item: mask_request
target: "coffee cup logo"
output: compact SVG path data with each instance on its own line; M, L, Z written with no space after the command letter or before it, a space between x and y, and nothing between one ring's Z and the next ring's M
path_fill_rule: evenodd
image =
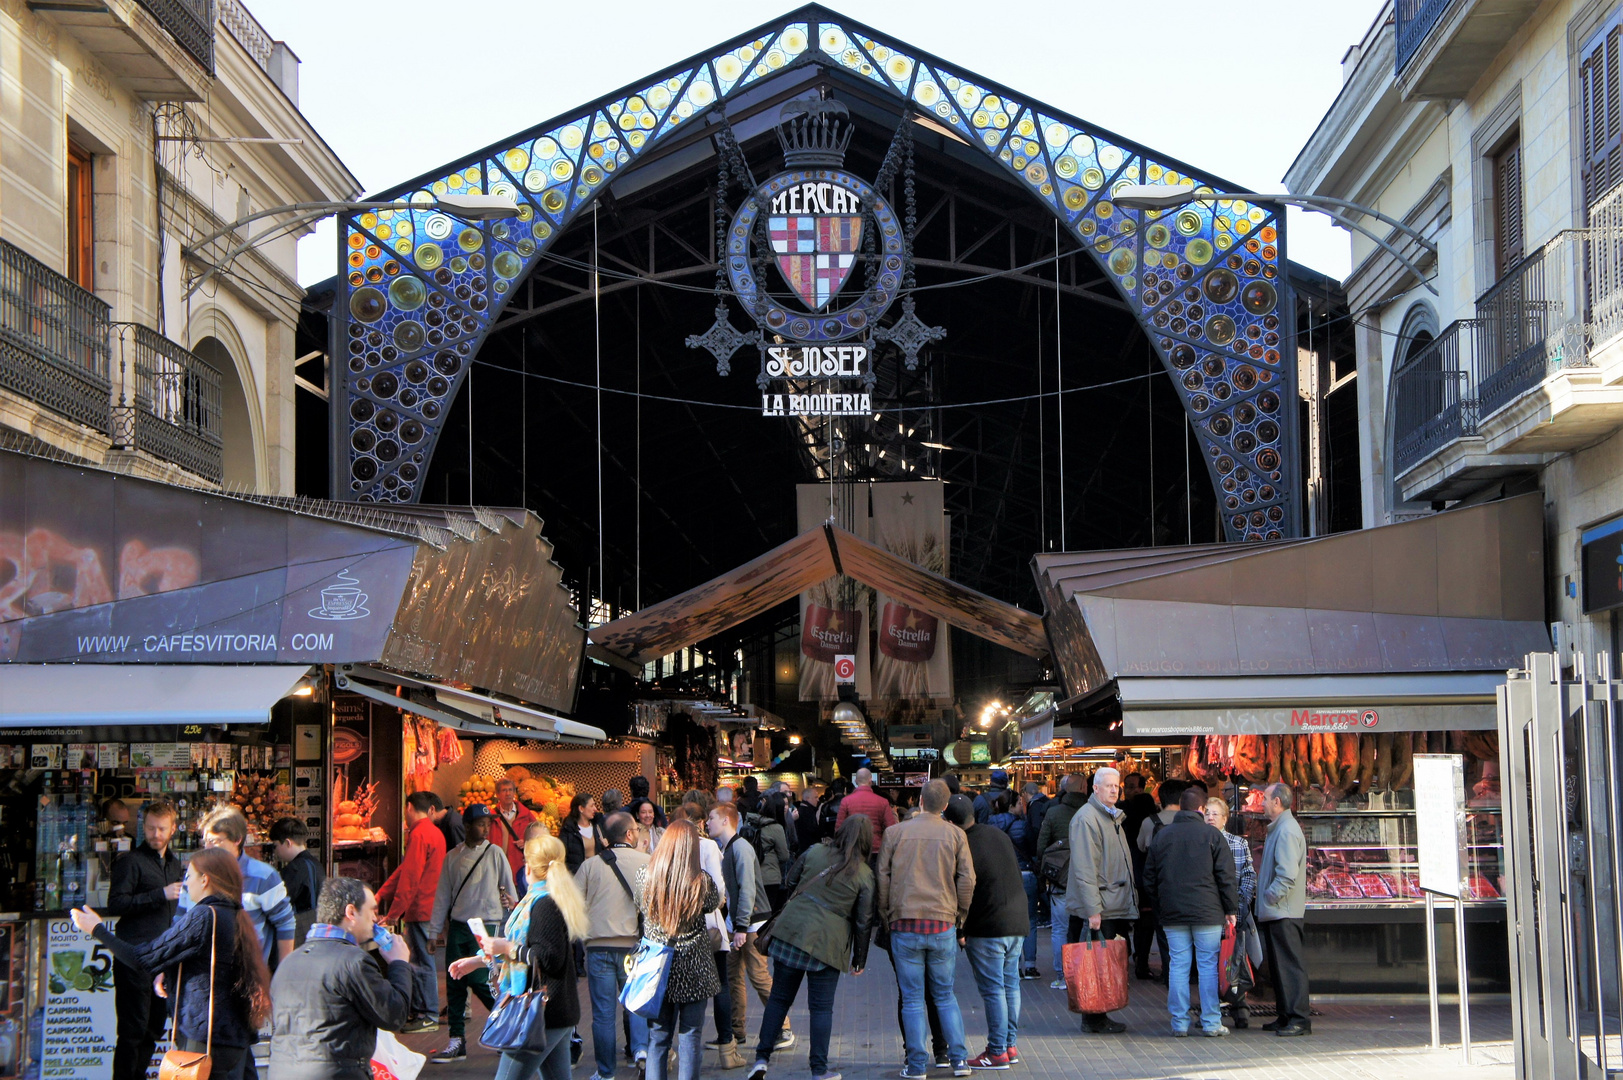
M321 590L321 605L307 613L314 618L331 621L348 621L367 617L371 613L365 606L368 596L361 590L359 580L351 575L347 569L336 575L334 582Z

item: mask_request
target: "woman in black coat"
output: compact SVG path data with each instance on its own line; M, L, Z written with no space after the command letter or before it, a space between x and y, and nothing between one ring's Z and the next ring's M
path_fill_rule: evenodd
M569 812L560 824L560 838L565 850L567 870L573 875L583 862L608 846L601 833L598 815L591 795L582 793L573 797ZM590 850L587 843L588 833L591 839Z
M210 848L195 853L188 864L183 881L194 904L182 921L148 944L133 944L115 937L95 912L87 907L70 912L76 926L108 948L119 962L147 977L157 977L159 994L170 998L178 1033L177 1050L211 1053L211 1080L235 1080L242 1075L259 1028L270 1018L269 975L258 934L241 904L242 876L236 859L223 849Z
M447 969L453 978L464 978L491 960L501 961L498 993L517 993L543 985L548 993L542 1021L545 1029L543 1049L536 1051L503 1051L493 1080L569 1080L571 1069L570 1034L580 1021L574 942L584 941L588 928L585 900L567 867L564 843L547 833L527 841L524 848L528 886L524 897L509 915L502 936L479 939L485 955L459 959Z

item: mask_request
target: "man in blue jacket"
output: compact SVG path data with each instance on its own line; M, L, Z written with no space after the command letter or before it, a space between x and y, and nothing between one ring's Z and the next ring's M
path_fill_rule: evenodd
M1239 905L1234 857L1224 836L1204 819L1205 796L1199 789L1190 788L1182 793L1174 821L1157 832L1146 857L1143 888L1156 906L1170 949L1168 1005L1173 1035L1181 1038L1189 1034L1189 977L1192 955L1199 974L1202 1033L1209 1037L1226 1036L1230 1030L1222 1025L1218 963L1224 926L1235 926Z

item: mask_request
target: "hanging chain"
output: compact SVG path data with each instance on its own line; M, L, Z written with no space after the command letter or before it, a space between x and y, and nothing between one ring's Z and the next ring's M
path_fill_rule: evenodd
M903 167L903 176L905 207L903 241L904 245L904 270L903 289L910 292L916 284L914 269L914 243L917 220L915 183L913 126L909 121L908 111L904 109L902 133L904 162Z
M723 301L727 290L725 273L727 224L728 218L726 200L729 187L730 156L726 151L730 130L724 119L720 137L721 144L718 154L718 169L714 211L716 234L715 247L716 269L716 280L714 290L718 304Z

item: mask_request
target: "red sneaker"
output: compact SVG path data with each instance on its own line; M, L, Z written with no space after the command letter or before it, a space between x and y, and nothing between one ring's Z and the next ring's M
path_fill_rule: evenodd
M1017 1047L1011 1044L1006 1050L1005 1055L1010 1065L1016 1064L1020 1063L1020 1058Z
M994 1055L987 1050L980 1055L969 1060L968 1064L971 1069L980 1070L1007 1070L1010 1066L1010 1061L1007 1053Z

